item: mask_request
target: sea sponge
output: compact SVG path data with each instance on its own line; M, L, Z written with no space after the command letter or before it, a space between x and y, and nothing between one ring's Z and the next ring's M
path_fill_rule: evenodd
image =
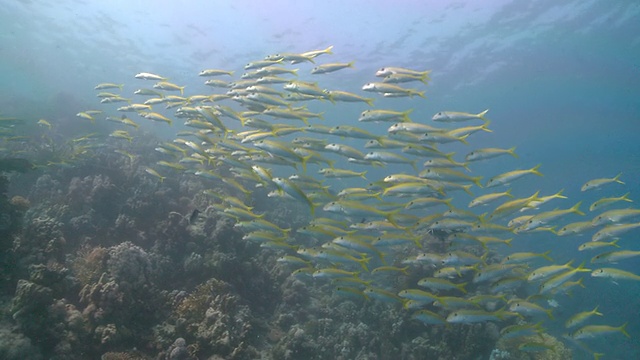
M11 198L10 202L17 210L21 211L25 211L29 209L30 205L31 205L29 200L21 196L15 196Z

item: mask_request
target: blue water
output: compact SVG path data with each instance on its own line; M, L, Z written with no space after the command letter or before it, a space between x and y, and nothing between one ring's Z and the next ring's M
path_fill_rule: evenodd
M328 62L355 62L355 68L317 77L307 75L313 64L297 64L305 80L319 80L323 87L353 92L376 99L376 108L413 109L411 119L425 123L439 110L479 112L487 108L493 134L473 134L473 148L516 146L519 159L505 157L474 167L474 175L489 178L504 171L529 168L541 163L544 177L526 178L514 185L514 195L524 198L537 190L549 195L563 189L568 199L544 209L565 208L582 199L585 207L603 197L629 193L635 207L640 200L640 3L632 1L418 1L208 1L179 1L6 1L0 8L0 116L13 116L71 124L75 113L91 108L102 109L92 87L101 82L125 83L122 93L128 95L143 84L132 76L140 72L159 73L184 86L190 95L212 92L196 74L207 67L234 70L238 78L245 64L277 52L301 52L333 46L334 55L318 59ZM639 358L640 319L637 282L613 283L585 276L585 289L578 289L573 297L562 297L558 317L570 317L574 309L589 310L599 304L607 325L618 325L628 320L629 339L617 335L589 342L590 347L612 359ZM386 99L360 90L363 84L375 80L374 72L385 65L432 71L425 99ZM556 263L589 260L593 254L577 253L577 246L590 236L561 238L536 233L514 243L513 251L545 251L551 249ZM359 125L356 120L366 105L343 103L337 106L313 102L308 110L324 113L325 125ZM614 184L600 191L580 192L581 185L592 178L612 177L622 171L625 186ZM144 122L141 127L169 140L186 127ZM398 165L381 169L353 168L367 171L370 180L395 172L411 172L410 166ZM637 230L623 237L624 249L640 250ZM617 266L640 274L640 260L627 260ZM465 155L472 147L453 143L446 150ZM367 130L383 135L389 124L367 124ZM471 198L456 195L456 205L464 208ZM339 140L349 145L361 141ZM560 334L564 329L548 329ZM358 182L344 181L341 186Z

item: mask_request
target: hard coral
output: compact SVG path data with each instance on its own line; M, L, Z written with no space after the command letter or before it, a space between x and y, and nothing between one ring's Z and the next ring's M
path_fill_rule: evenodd
M212 279L198 286L192 294L182 300L175 309L174 314L180 317L177 321L177 327L179 332L184 334L185 338L194 340L194 346L198 346L199 352L203 354L216 354L228 358L249 358L250 348L246 343L252 326L250 322L251 316L248 306L241 304L238 296L234 294L230 285L217 279Z

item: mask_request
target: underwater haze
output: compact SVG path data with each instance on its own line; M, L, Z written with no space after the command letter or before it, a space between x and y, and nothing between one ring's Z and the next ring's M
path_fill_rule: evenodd
M603 0L371 1L68 1L6 1L0 9L0 191L0 265L0 359L640 359L640 180L640 2Z

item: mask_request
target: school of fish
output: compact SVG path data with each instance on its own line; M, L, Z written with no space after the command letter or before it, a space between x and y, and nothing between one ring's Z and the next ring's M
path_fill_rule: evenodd
M566 199L561 190L554 194L516 188L519 178L542 176L539 166L505 171L485 180L472 171L500 156L518 158L514 148L474 148L472 144L477 132L491 136L487 109L478 113L442 110L429 119L412 119L412 109L375 108L376 99L400 97L423 102L431 71L393 67L381 67L362 88L360 94L322 87L323 78L351 70L357 64L321 62L334 52L329 48L301 53L279 53L246 63L246 72L235 79L233 70L206 69L198 73L213 90L206 94L185 95L188 89L161 75L143 72L134 75L139 88L132 94L122 94L123 84L101 83L94 88L106 109L81 111L76 115L82 121L111 121L123 126L109 135L131 144L141 121L150 120L166 127L181 121L192 131L179 131L175 140L159 143L156 149L166 158L140 170L162 182L172 176L198 176L226 189L206 191L212 202L206 211L233 219L244 238L278 254L278 263L288 268L295 277L311 285L330 286L337 295L356 301L376 301L406 309L407 316L428 326L445 326L492 321L501 326L501 336L517 343L522 352L554 351L541 340L546 327L557 327L552 304L560 295L580 290L585 275L614 282L640 280L640 275L618 269L615 264L640 255L640 251L627 248L624 235L640 227L640 209L634 208L620 175L586 181L581 190L605 189L608 195L590 205L575 200L571 206L546 204ZM601 354L589 348L589 339L607 336L629 336L623 324L609 324L595 303L593 309L579 309L561 326L566 328L565 340L576 344L598 358ZM530 232L546 232L549 236L574 237L590 234L576 249L576 259L565 263L554 263L553 252L513 252L508 250ZM253 213L254 196L267 193L268 198L260 201L288 202L308 212L308 223L285 229L271 222L269 213ZM307 102L339 107L344 102L359 104L363 109L359 117L341 119L340 126L323 126L323 113L308 111ZM449 143L468 144L469 151L461 155L445 150ZM387 134L379 135L365 129L370 122L388 125ZM374 179L368 172L388 168L404 170ZM466 198L467 209L453 206L454 199ZM37 124L50 130L53 124L42 118ZM132 159L137 155L118 148L117 152ZM588 251L594 254L590 261L581 260ZM83 143L91 134L73 141Z

